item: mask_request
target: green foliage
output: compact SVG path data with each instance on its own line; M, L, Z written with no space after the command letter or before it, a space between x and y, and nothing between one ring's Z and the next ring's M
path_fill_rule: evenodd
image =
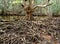
M0 0L0 13L4 7L6 9L4 10L10 11L20 11L21 10L20 2L21 3L23 3L23 0ZM53 4L52 5L47 8L49 8L49 12L57 14L59 11L60 13L60 0L50 0L50 4L52 1ZM41 4L45 4L47 0L35 0L35 2L37 5ZM47 6L46 8L41 9L43 10L43 13L47 12L46 11ZM6 2L4 4L4 1L8 1ZM20 10L19 10L19 9L20 9Z
M48 11L51 13L58 14L59 11L60 13L60 0L50 0L50 3L54 3L48 7L50 9ZM46 2L47 4L46 0L36 0L36 4L42 4ZM42 11L43 9L43 13L47 10L43 8Z
M60 0L53 0L50 2L54 2L52 3L54 4L49 7L50 9L49 8L50 12L51 12L55 14L59 14L58 13L60 10Z

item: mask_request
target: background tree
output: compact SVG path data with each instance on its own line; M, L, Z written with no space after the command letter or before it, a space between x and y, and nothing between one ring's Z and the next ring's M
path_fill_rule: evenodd
M38 4L40 5L35 5L34 2L36 0L29 0L27 4L27 0L23 0L22 8L23 7L24 8L27 21L28 20L32 20L33 19L32 14L34 12L34 8L35 9L38 7L43 8L48 6L52 4L51 2L50 4L48 0L48 3L44 4L46 5L42 5Z

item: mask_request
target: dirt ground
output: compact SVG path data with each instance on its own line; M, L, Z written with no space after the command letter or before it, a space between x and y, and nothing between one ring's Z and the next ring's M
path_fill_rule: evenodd
M52 18L37 18L40 20L32 21L27 21L23 20L11 22L0 22L0 44L60 44L60 17L54 17Z

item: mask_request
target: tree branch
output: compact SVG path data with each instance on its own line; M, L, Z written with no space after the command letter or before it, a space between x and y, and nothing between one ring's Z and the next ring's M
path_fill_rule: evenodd
M32 8L34 9L38 7L43 8L44 8L53 4L54 3L47 3L49 4L41 5L37 5L34 7Z

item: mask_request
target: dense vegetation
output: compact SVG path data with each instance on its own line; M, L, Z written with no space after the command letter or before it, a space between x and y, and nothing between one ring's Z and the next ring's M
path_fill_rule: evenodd
M21 11L21 3L23 3L23 0L0 0L0 14L4 8L5 12L7 11L11 11L12 12L13 11L15 12L19 11L17 12ZM59 15L60 7L60 0L50 0L50 3L53 2L53 5L50 6L42 9L45 11L41 13L46 13L46 8L50 8L47 10L51 13L53 13L57 14L58 13ZM35 4L43 4L47 3L47 0L35 0ZM40 9L39 11L41 11ZM37 13L39 13L38 11Z
M25 13L21 5L22 2L23 4L23 0L0 0L0 16L5 14L8 13L10 15L10 14L15 15L13 14L21 15L25 15ZM49 3L53 3L53 4L47 7L43 8L39 8L39 7L35 9L34 13L32 14L37 15L52 15L50 14L55 15L60 15L60 0L50 0ZM35 0L35 5L43 4L48 3L48 0ZM12 17L8 16L7 15L8 19L7 20L11 19L9 18L13 19L18 17L16 16L15 18L15 16L11 18ZM0 17L0 20L5 19L4 20L6 19L5 15L4 17ZM28 3L28 2L27 1L27 3ZM3 19L1 19L1 18L2 18Z

